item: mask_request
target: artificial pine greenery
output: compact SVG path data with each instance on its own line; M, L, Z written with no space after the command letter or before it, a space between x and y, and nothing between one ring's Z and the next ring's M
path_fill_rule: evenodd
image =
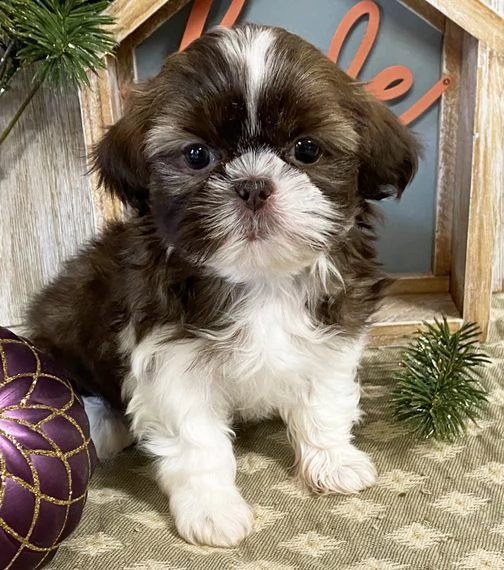
M395 419L403 423L412 434L419 438L432 438L442 441L452 441L464 435L468 421L477 422L487 401L486 391L480 383L481 367L489 362L488 358L478 347L477 340L480 330L475 323L466 323L455 333L451 332L447 321L444 316L442 322L436 320L434 324L425 323L426 330L418 334L416 338L404 352L400 370L395 377L395 386L392 393L392 402Z
M61 88L82 83L89 84L87 72L104 66L102 56L114 47L114 41L107 28L114 20L101 13L110 3L106 0L0 0L0 98L9 89L16 74L22 69L33 66L33 79L32 86L18 110L0 137L0 144L4 141L26 107L44 82L55 88Z

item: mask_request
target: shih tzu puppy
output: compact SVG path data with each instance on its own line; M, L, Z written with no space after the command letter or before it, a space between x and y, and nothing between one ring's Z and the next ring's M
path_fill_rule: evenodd
M401 194L417 168L418 147L414 137L383 104L373 98L313 46L282 29L247 24L233 29L215 28L181 52L168 57L159 75L135 87L129 95L123 117L106 133L93 158L104 187L119 197L132 212L126 221L113 224L69 262L59 276L35 298L27 314L32 340L65 364L79 392L84 394L99 455L108 457L134 440L156 460L157 480L166 494L179 534L190 542L226 547L238 544L252 529L252 512L236 488L232 425L235 420L258 420L278 413L284 421L294 449L298 476L315 492L353 493L373 484L376 472L368 456L352 445L351 425L359 418L359 387L355 377L370 318L388 280L375 259L372 209L366 200Z

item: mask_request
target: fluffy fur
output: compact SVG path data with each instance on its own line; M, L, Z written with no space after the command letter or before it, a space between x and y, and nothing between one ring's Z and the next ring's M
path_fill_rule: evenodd
M368 323L387 281L374 257L372 209L366 200L401 194L416 170L418 144L387 108L369 96L314 47L285 30L249 25L230 30L216 28L180 53L169 56L159 75L134 89L128 100L123 118L109 130L97 148L93 161L104 185L133 210L127 221L112 225L68 263L60 275L33 301L27 317L33 340L65 363L87 401L100 455L107 456L131 442L123 424L126 417L135 440L156 459L158 482L168 498L179 533L190 542L229 547L238 543L252 528L252 513L235 486L235 461L232 449L232 423L237 419L256 420L279 413L284 420L295 452L298 475L316 492L355 492L372 484L376 475L370 459L352 445L351 427L359 417L359 389L355 377ZM196 143L208 149L208 164L197 170L187 160L187 149ZM321 148L311 164L296 155L296 142L308 138ZM257 189L257 202L245 201L244 189Z

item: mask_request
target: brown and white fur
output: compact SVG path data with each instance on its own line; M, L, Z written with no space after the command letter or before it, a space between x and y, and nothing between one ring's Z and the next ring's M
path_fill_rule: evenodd
M351 427L359 418L359 390L356 373L369 319L387 281L375 259L372 209L366 200L401 194L416 170L418 149L414 137L390 112L306 41L281 29L249 25L230 30L217 27L180 53L169 56L159 76L135 87L129 96L123 118L106 133L93 158L104 185L133 211L126 221L112 225L77 255L31 305L27 319L33 340L67 365L78 390L86 396L95 443L101 457L112 455L134 440L156 459L158 485L167 494L178 531L189 542L228 547L239 543L251 531L252 513L235 485L236 465L232 447L233 420L258 420L278 413L285 421L301 479L316 492L354 493L374 483L376 472L368 456L352 445Z

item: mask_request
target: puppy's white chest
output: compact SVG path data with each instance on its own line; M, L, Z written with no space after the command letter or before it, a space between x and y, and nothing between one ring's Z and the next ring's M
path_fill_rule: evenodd
M254 302L244 306L235 322L236 332L232 356L227 362L224 378L236 409L240 410L245 417L259 417L266 414L293 399L309 378L317 358L316 354L321 346L319 332L311 321L306 311L303 300L296 296L285 294L268 298L260 297Z
M243 323L243 336L241 346L236 355L245 359L243 365L249 367L251 372L267 374L278 374L298 368L304 358L301 354L299 344L308 341L309 333L308 327L303 322L303 308L296 306L291 306L277 300L258 307L251 307L248 317L247 322Z

